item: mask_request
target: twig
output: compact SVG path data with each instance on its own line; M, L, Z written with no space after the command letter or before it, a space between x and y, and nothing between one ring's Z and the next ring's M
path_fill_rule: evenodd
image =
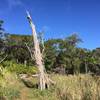
M7 58L7 54L0 62L1 63Z
M33 55L32 52L30 48L27 44L26 42L25 44L26 46L29 51L29 52L31 56L32 60L34 60L34 55L33 57L34 53Z

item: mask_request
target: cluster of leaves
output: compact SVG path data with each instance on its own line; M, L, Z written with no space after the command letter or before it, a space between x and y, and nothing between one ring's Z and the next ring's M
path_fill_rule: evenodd
M38 72L37 67L30 66L26 66L22 64L16 64L16 62L12 61L4 61L2 64L3 68L5 68L9 71L11 72L15 72L17 74L27 74L31 75L32 74L36 74Z
M12 60L12 59L16 61L18 63L23 63L21 64L25 63L25 61L29 62L27 64L31 63L32 62L30 58L30 54L25 44L26 43L28 43L29 46L33 45L32 44L32 37L31 36L27 36L26 34L26 36L22 35L18 36L20 35L9 35L9 39L7 47L6 51L7 49L6 53L10 56L8 56L8 60Z

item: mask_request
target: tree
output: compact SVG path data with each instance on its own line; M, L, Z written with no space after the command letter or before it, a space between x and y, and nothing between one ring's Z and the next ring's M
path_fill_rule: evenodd
M1 20L0 21L0 63L5 60L5 59L7 56L5 51L6 51L7 38L8 34L8 32L7 34L2 26L4 22Z
M45 56L44 60L46 69L50 71L52 71L53 67L54 69L56 65L54 64L58 62L56 62L56 57L58 56L59 52L59 47L60 39L51 39L46 41L45 42L45 51L44 52Z
M45 86L49 87L50 80L46 74L45 66L44 65L43 56L41 52L40 47L39 41L37 37L37 32L36 34L35 26L32 22L32 20L30 15L27 11L27 18L32 29L32 33L34 45L34 56L36 63L37 66L39 71L40 87L40 89L43 90L47 87Z
M77 53L77 44L82 41L81 40L77 35L78 34L72 34L72 35L62 40L59 45L59 52L56 62L57 60L57 66L61 67L62 69L62 67L66 69L65 70L68 72L66 73L73 73L73 74L77 72L78 71L79 73L78 69L79 71L80 63L81 63Z
M9 37L7 49L8 57L9 60L14 60L18 63L22 63L27 62L27 64L33 64L31 62L30 55L27 48L25 44L27 43L31 48L33 44L32 41L32 36L26 35L20 35L10 34Z

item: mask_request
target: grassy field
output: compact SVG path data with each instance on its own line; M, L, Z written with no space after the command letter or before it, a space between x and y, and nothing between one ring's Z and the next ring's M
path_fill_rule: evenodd
M6 70L3 71L3 76L0 77L0 100L100 100L100 78L98 77L94 77L87 75L77 75L72 76L72 75L67 76L61 75L51 75L52 81L53 79L56 83L56 85L55 86L51 86L50 89L49 89L42 91L38 90L40 89L34 88L28 88L18 77L15 73L12 73ZM36 83L35 80L36 79L29 78L29 81L34 84Z

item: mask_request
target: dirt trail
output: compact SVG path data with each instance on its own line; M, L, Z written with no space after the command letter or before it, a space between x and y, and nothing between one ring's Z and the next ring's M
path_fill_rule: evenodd
M27 87L23 87L20 94L20 99L18 100L29 100L28 96L29 94L30 93L28 88Z

